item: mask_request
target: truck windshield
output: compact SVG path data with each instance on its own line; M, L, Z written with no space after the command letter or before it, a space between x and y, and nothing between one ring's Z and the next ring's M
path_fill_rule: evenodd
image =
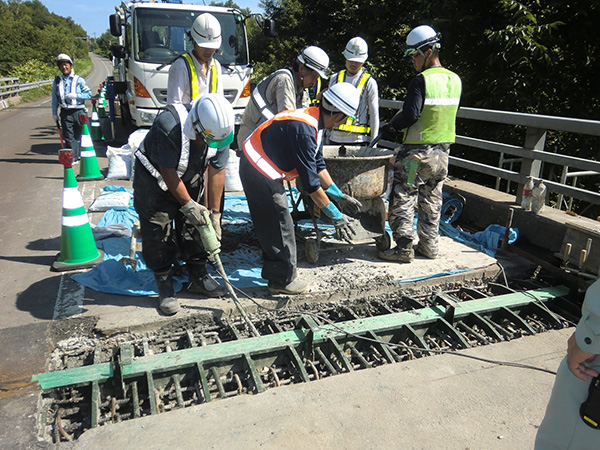
M134 28L134 59L140 61L161 64L170 62L178 56L191 50L194 46L187 34L195 19L203 11L156 9L139 8L135 11ZM248 53L243 18L239 13L232 11L230 12L211 12L220 22L222 30L222 40L221 49L215 54L215 58L224 66L248 64Z

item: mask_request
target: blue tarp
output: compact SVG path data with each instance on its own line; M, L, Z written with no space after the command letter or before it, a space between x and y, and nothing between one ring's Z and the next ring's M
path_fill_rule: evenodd
M123 236L121 231L112 234L113 229L125 227L131 233L133 224L138 221L138 215L131 206L125 210L108 209L94 229L95 236L104 235L109 236L101 239L96 238L97 244L104 252L106 260L86 273L72 275L73 279L83 285L98 291L123 295L140 296L157 294L153 274L146 266L140 251L136 253L137 270L118 261L123 257L129 257L131 237ZM504 227L497 225L491 225L484 231L472 234L460 230L450 225L460 216L463 206L461 201L444 194L444 201L440 226L440 233L493 257L504 234ZM239 288L266 286L266 281L261 278L262 261L259 249L242 244L234 253L220 253L221 260L230 281ZM223 221L223 229L238 230L245 227L251 230L252 226L245 196L226 194ZM178 292L188 280L186 274L175 277L175 288ZM518 229L509 229L509 244L518 239ZM302 229L313 230L312 221L308 220L299 224ZM333 225L320 223L326 234L333 233ZM220 279L215 270L209 266L209 270L215 278ZM122 188L106 186L105 190ZM295 191L296 199L299 192ZM385 227L390 232L389 225Z

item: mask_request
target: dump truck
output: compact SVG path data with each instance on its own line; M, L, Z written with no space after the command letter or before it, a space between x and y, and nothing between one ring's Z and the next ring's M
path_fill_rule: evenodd
M215 55L222 67L224 94L233 106L237 125L249 99L252 68L249 57L246 27L246 20L254 18L266 36L274 36L274 22L270 19L264 19L261 14L245 15L236 8L173 3L141 2L124 3L115 7L116 13L109 16L110 33L120 40L111 46L115 97L119 100L121 116L124 123L132 122L139 127L150 127L158 113L166 106L168 73L171 64L176 58L192 49L193 45L188 33L196 17L203 13L210 13L219 20L222 30L222 47Z

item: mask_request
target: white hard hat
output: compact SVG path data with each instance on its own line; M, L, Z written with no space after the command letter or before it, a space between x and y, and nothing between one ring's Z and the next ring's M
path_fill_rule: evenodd
M346 115L354 118L359 105L360 96L355 86L347 82L341 82L335 84L323 92L323 107L329 111L334 112L340 111Z
M198 16L195 20L190 31L193 40L201 47L205 48L218 49L221 45L221 26L218 20L212 15L208 13L205 13Z
M411 55L424 46L431 46L435 48L440 48L441 46L440 42L441 34L436 32L433 28L427 25L422 25L413 29L408 35L406 40L404 57L406 57Z
M199 97L192 105L187 121L190 121L196 133L202 136L210 148L222 148L232 143L234 136L234 114L232 106L229 102L222 94L214 93L210 93Z
M315 70L323 78L327 78L327 74L329 63L329 58L325 51L320 48L316 46L310 46L303 49L297 57L298 61L304 64L311 69Z
M72 65L73 65L73 61L71 59L67 54L63 53L62 53L57 56L57 64L59 64L62 62L67 62Z
M365 40L360 37L354 37L348 41L343 54L346 60L363 63L367 60L368 56L368 46Z

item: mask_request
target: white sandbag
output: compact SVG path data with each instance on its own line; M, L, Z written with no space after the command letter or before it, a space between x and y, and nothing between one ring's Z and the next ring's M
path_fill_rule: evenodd
M127 144L119 148L108 146L106 152L109 163L108 173L106 179L109 180L131 180L132 176L133 154L129 145Z
M130 135L128 139L128 144L131 149L132 152L135 152L139 147L143 140L145 139L146 135L149 131L149 129L139 129L130 134Z
M129 192L120 190L114 191L101 190L99 195L89 207L89 212L103 212L109 209L124 210L128 209L132 202L132 194Z
M235 150L229 150L229 158L228 163L226 167L225 178L225 192L239 192L243 191L243 187L239 175L239 166L240 158L236 154Z

